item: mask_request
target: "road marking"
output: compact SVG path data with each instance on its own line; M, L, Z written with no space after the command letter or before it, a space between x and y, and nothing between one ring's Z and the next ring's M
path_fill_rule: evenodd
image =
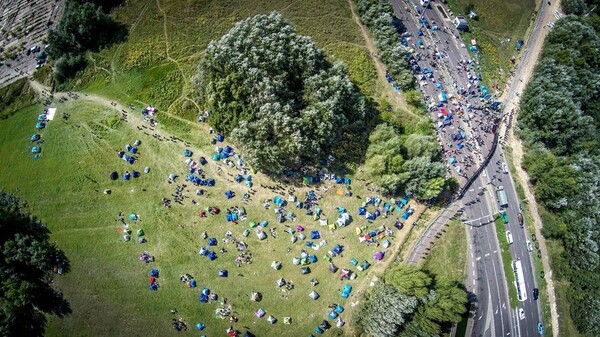
M478 319L479 320L481 320L483 316L482 314Z
M481 256L478 256L476 259L476 261L479 261L481 258Z
M474 278L472 281L473 282L473 286L475 286L476 283Z
M487 257L490 256L490 253L487 253L483 256Z
M497 253L497 250L494 250L494 253Z

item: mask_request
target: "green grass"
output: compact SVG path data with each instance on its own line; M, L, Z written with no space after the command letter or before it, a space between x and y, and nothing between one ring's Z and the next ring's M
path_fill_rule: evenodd
M467 256L468 247L466 241L467 239L464 225L457 220L452 220L447 227L444 227L445 231L440 238L436 240L422 268L430 271L435 274L443 276L449 279L464 283L466 278Z
M188 199L185 206L176 205L171 209L160 207L160 199L173 193L174 186L164 181L170 172L182 174L185 170L182 143L161 142L115 119L116 112L107 107L76 101L58 105L57 116L43 132L41 159L32 159L29 137L34 131L35 119L44 106L34 105L20 110L10 118L0 121L0 156L9 164L0 167L0 186L26 200L35 214L48 224L54 241L65 251L71 262L72 272L55 279L55 285L63 291L73 310L73 314L63 319L51 318L47 332L49 336L82 335L165 335L173 332L170 322L173 317L183 318L191 328L198 321L206 323L206 335L219 335L230 325L228 321L213 318L217 304L198 303L199 290L205 286L228 298L240 320L236 327L248 326L259 335L307 335L327 315L327 305L336 302L348 307L356 298L342 300L337 290L344 284L328 271L322 256L336 243L344 244L346 252L335 260L337 267L348 267L351 257L372 261L372 255L377 248L359 244L353 227L368 225L363 219L355 218L353 225L330 233L298 211L298 221L287 225L304 225L308 230L319 229L329 246L315 252L320 261L311 266L312 274L302 276L290 260L306 247L300 242L292 244L282 225L275 224L273 211L260 208L260 198L272 197L274 193L258 187L261 183L272 184L261 176L255 176L258 195L247 208L248 220L268 220L278 231L278 238L259 242L253 233L246 240L255 259L252 265L235 266L235 250L230 244L224 247L229 251L211 262L197 254L199 247L206 244L199 236L203 230L220 240L228 229L238 238L248 222L236 226L225 222L223 214L202 219L196 215L200 206L219 205L220 209L242 204L239 196L245 191L239 184L229 183L228 175L217 176L212 162L206 168L209 175L217 178L217 186L210 189L211 197L196 197L199 206L193 206ZM353 213L367 194L361 183L353 184L354 197L336 196L335 188L323 193L325 200L322 207L329 218L335 219L335 206L342 205ZM149 241L146 245L122 241L116 216L119 211L141 214L142 223L129 223L134 231L143 228ZM115 151L135 139L141 139L139 161L132 166L117 158ZM151 168L150 173L129 181L110 181L107 176L111 171L142 170L147 166ZM193 126L189 139L206 138L192 148L198 157L206 148L205 157L212 148L200 126ZM281 276L296 283L296 288L285 300L273 282ZM161 270L159 292L147 290L148 271L153 267ZM265 319L257 319L253 314L260 306L281 321L270 326ZM183 272L196 276L199 288L189 290L178 278ZM156 262L148 266L138 260L138 255L145 249L156 257ZM313 288L309 282L315 276L321 283L314 288L322 296L315 303L307 295ZM248 294L253 289L265 294L261 303L249 302ZM284 269L276 271L269 267L272 260L282 260ZM227 201L222 192L232 188L239 197ZM221 267L230 271L229 278L218 279L217 272ZM354 284L372 276L352 268L359 275ZM283 316L293 316L293 325L283 325ZM369 227L392 223L382 220ZM175 307L179 313L174 316L168 312ZM63 121L62 114L70 114L70 119ZM300 198L306 189L297 188ZM111 195L102 193L106 189L111 189ZM219 241L217 250L225 246Z
M350 10L346 1L301 0L292 2L279 0L241 1L224 1L216 0L198 1L164 0L156 1L132 0L114 10L113 17L131 26L127 42L89 56L89 65L85 72L66 86L73 86L123 101L136 100L154 104L163 111L193 120L200 110L194 104L182 105L182 99L193 99L196 94L190 79L196 74L196 65L209 41L219 38L231 28L235 22L257 14L263 14L277 10L296 27L300 34L309 36L328 53L331 60L342 60L347 66L351 79L365 95L372 96L375 92L377 74L358 27L352 18Z
M482 73L486 82L491 84L493 83L504 84L512 67L510 60L513 56L517 57L516 44L518 40L524 40L528 29L532 22L533 13L535 9L535 0L448 0L449 4L455 15L468 15L466 8L468 4L473 4L475 11L478 15L478 20L469 20L470 33L465 34L465 41L470 44L472 38L476 39L481 52Z
M497 234L499 241L499 246L500 250L505 274L508 286L508 289L510 304L513 309L519 306L519 301L518 301L515 283L515 277L514 272L512 268L512 258L510 254L509 248L509 244L506 237L504 224L501 218L497 217L495 220L495 226Z

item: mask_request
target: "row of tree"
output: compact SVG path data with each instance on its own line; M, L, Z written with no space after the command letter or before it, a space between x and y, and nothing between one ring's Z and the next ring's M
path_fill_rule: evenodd
M217 130L233 137L244 152L247 162L255 169L271 175L280 175L287 169L317 167L332 153L332 149L352 133L364 129L365 101L351 81L344 65L339 62L333 64L328 61L324 52L310 38L298 35L294 27L283 19L280 13L273 12L267 15L258 15L236 23L234 27L217 41L210 42L198 67L198 74L195 79L202 103L210 110L208 121Z
M354 325L361 335L365 333L374 337L428 337L438 336L443 332L447 332L452 322L459 322L466 311L467 295L460 284L407 265L395 265L386 271L382 280L366 294L365 298L360 304L357 311L353 316Z
M96 4L91 2L67 0L63 15L56 29L49 32L48 39L49 46L46 52L55 60L54 77L57 82L61 83L73 76L86 65L85 52L90 51L95 52L112 44L124 41L128 32L127 26L115 21Z
M357 7L357 11L362 21L369 29L375 40L379 55L381 59L384 63L389 73L403 89L412 89L414 86L414 80L407 61L407 50L402 44L398 33L393 25L394 17L393 7L389 1L355 0Z
M580 332L596 335L600 334L600 235L598 219L600 212L600 99L600 40L598 36L599 21L597 15L589 17L568 16L558 21L549 34L533 78L524 92L519 117L520 134L525 141L527 149L523 164L531 179L537 199L549 213L544 216L543 234L549 238L560 240L565 251L552 262L558 277L569 281L568 299L570 303L572 318ZM566 1L568 7L574 1Z
M26 206L15 197L0 190L0 336L43 336L48 315L56 315L60 317L71 312L70 306L61 293L52 287L52 269L60 267L62 272L67 272L69 268L68 262L62 251L49 242L49 232L45 225L28 213Z

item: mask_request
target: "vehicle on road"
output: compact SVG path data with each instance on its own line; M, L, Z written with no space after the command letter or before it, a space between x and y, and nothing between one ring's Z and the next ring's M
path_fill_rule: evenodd
M518 213L517 217L518 219L519 226L522 227L524 226L523 215L522 213Z
M543 335L544 333L544 326L542 322L540 322L542 321L538 322L537 326L537 330L540 335Z
M527 240L526 243L527 249L530 253L531 252L533 251L533 247L531 241Z
M504 208L508 208L508 202L504 188L501 184L499 187L498 185L496 192L498 200L500 207Z
M520 321L521 320L525 319L525 314L523 308L519 308L518 312L519 316Z
M533 291L533 299L536 300L539 298L539 290L538 288L534 288Z
M510 231L506 231L506 237L509 244L512 244L513 242L513 237Z
M506 163L502 163L502 165L501 165L503 173L508 174L508 167Z

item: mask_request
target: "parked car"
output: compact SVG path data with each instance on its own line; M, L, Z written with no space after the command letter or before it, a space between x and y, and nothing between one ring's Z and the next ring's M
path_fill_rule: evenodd
M506 174L508 174L508 167L506 163L502 163L501 168L502 166L502 171Z
M506 237L509 244L512 244L513 242L513 237L510 231L506 231Z
M533 251L533 247L531 241L527 240L526 243L527 249L530 253L531 252Z
M525 314L523 308L519 308L518 312L519 316L520 321L521 320L525 319Z
M539 298L539 290L538 288L534 288L533 291L533 299L536 300Z

